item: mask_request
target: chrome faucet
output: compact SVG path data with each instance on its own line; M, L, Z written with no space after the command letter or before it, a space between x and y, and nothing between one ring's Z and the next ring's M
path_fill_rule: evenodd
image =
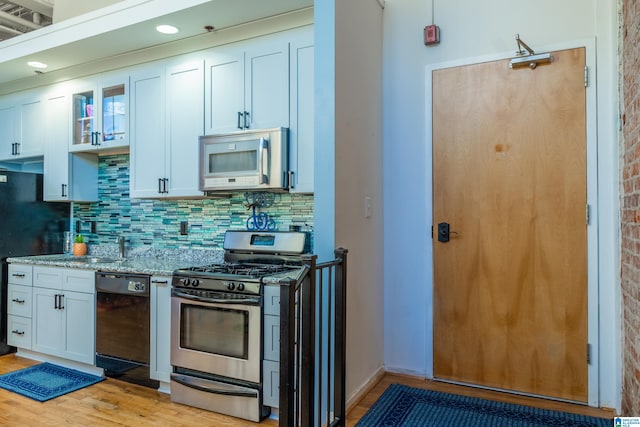
M118 243L119 247L119 257L122 259L126 258L125 257L125 240L124 236L119 236L117 237L116 238L116 243Z

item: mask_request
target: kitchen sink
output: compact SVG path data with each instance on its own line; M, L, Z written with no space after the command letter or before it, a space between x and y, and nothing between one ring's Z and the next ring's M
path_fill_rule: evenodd
M49 260L56 262L76 263L89 264L114 263L124 262L124 259L118 258L107 257L89 256L81 256L61 255L63 256L53 257L49 258Z
M82 256L80 257L74 257L74 259L77 258L81 258L83 259L79 262L84 262L92 264L97 263L117 263L122 262L125 260L123 259L118 258L100 257Z

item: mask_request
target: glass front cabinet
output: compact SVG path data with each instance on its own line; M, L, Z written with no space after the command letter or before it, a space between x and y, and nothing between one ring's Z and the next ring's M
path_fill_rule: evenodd
M72 96L72 135L70 152L85 151L99 151L112 148L127 147L129 143L128 134L128 78L104 83L99 85L91 85L74 92Z

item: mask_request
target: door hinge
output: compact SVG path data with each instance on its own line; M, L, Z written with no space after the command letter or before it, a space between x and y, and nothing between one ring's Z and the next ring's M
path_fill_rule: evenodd
M587 363L588 364L590 365L591 364L592 356L591 358L592 352L592 348L591 344L587 343L586 349Z
M589 79L588 66L585 66L584 69L584 86L587 87L588 87L589 83Z
M586 207L586 225L588 226L590 225L591 213L591 209L590 204L587 204Z

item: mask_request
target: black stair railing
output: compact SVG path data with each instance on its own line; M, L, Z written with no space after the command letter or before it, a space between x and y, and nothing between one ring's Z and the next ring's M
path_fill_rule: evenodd
M335 251L335 260L318 264L316 255L304 258L308 271L300 281L286 279L280 282L280 358L279 427L346 426L345 368L346 364L346 319L347 249L340 248Z

